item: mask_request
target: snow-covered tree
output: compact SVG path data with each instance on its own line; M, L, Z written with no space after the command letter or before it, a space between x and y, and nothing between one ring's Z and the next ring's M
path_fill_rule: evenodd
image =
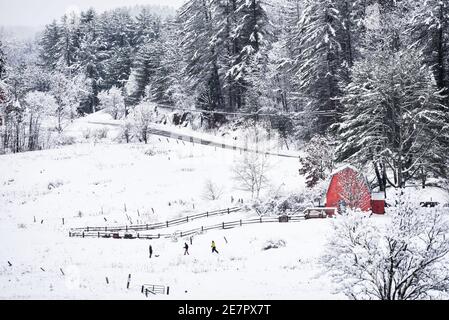
M1 40L0 42L0 80L2 80L6 74L6 56L3 50L3 46Z
M52 23L46 26L42 36L40 40L40 57L42 61L44 66L50 70L54 70L58 63L58 58L59 54L57 45L60 41L60 33L59 26L55 20Z
M63 129L63 124L64 120L69 119L74 117L74 110L76 110L76 106L78 96L73 96L77 94L73 89L76 87L73 81L67 77L67 76L60 72L55 71L55 72L51 74L51 87L50 92L53 96L57 105L55 110L49 110L49 115L56 117L57 121L56 128L58 132L62 132L64 128Z
M380 189L384 191L387 183L396 187L403 187L406 181L415 177L420 170L439 175L445 174L444 166L447 162L448 148L447 140L449 132L447 113L441 102L441 96L429 69L422 65L422 58L419 51L409 49L396 52L386 50L374 53L365 59L356 63L352 69L352 81L345 89L344 97L341 101L345 108L342 122L339 126L340 142L337 151L340 160L347 160L362 165L373 165L377 176Z
M54 53L56 61L55 65L58 70L67 74L71 74L71 72L77 68L76 63L76 56L78 52L78 41L76 33L76 30L78 26L78 17L73 13L69 15L64 15L61 19L60 25L56 26L50 26L50 32L49 36L53 36L57 39L56 43L51 43L52 39L47 39L50 40L49 46L53 45L53 48L49 47L51 54L54 49ZM52 35L54 31L56 34Z
M417 300L437 298L449 298L449 271L448 266L449 240L448 235L449 227L443 208L422 208L409 199L401 198L397 204L389 209L389 220L385 224L381 224L364 213L360 212L349 211L347 215L338 216L333 225L333 230L329 238L325 254L322 259L324 265L341 292L353 299L402 300Z
M100 103L100 107L110 114L114 120L120 119L128 113L125 109L125 102L124 98L122 94L122 90L116 87L112 87L110 90L101 92L98 97Z
M347 208L354 209L363 207L363 204L370 200L370 193L367 189L367 183L364 176L360 172L356 171L349 170L345 170L340 172L338 181L339 185L339 196L343 202L344 208L338 208L340 212L344 211Z
M129 92L129 96L131 103L135 105L141 101L145 96L145 90L148 86L153 84L157 81L156 77L161 75L158 71L160 68L163 55L163 49L160 42L153 41L146 43L138 53L136 59L135 65L132 71L131 78L133 82L131 92Z
M423 1L410 1L406 2L412 11L411 18L408 25L412 40L414 44L423 49L426 64L432 68L435 76L436 82L439 88L444 89L445 94L449 94L449 4L447 1L435 0L427 0ZM448 100L446 98L446 106Z
M305 176L306 180L306 184L308 188L314 188L320 181L324 181L329 175L334 168L335 146L328 137L316 135L306 144L302 151L299 162L300 162L300 166L299 173Z
M25 116L28 116L28 150L35 150L39 148L39 140L42 121L45 115L48 115L52 110L56 110L58 107L57 103L55 99L51 94L37 91L27 93L24 99L26 107L26 111Z
M136 106L133 111L133 117L136 130L136 135L140 142L148 143L148 139L150 124L154 117L154 107L151 103L143 102Z
M223 194L223 188L218 185L211 180L209 179L205 181L205 183L204 188L202 196L203 199L213 201L219 200L220 198Z
M334 116L338 108L336 98L340 97L339 78L339 74L342 62L341 29L343 29L342 20L338 8L340 1L332 0L306 0L304 10L298 23L296 31L296 42L299 47L297 50L298 54L295 58L296 72L298 79L299 90L301 94L307 96L313 111L322 113L317 119L316 131L323 134L328 128L336 120Z
M224 103L222 91L222 80L220 76L218 61L218 56L219 52L217 40L214 33L216 26L214 19L213 13L215 2L210 0L189 0L183 6L179 16L181 29L181 45L183 49L184 58L187 63L184 73L189 81L189 90L195 97L197 106L201 109L210 110L216 110L223 109ZM212 119L211 123L215 122Z
M261 191L268 186L269 180L267 174L271 167L268 156L251 152L246 152L243 156L237 158L233 167L234 178L242 190L251 192L252 198L258 199Z

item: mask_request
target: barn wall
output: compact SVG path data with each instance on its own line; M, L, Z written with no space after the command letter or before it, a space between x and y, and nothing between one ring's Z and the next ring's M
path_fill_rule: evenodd
M348 168L334 175L331 180L327 193L326 202L326 207L339 207L340 200L345 200L343 195L352 189L352 193L353 192L359 195L360 200L356 201L359 205L355 206L364 211L368 211L371 210L371 196L370 191L365 181L357 178L357 172L349 168ZM348 179L351 183L347 184ZM346 187L342 186L346 183Z

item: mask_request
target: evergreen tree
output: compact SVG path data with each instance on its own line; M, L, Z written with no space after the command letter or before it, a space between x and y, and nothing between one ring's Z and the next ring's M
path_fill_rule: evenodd
M156 76L162 60L163 50L160 42L150 41L141 49L137 55L135 65L132 72L133 87L129 95L129 100L132 105L137 105L146 94L145 90L147 86L152 84Z
M52 23L46 26L42 37L40 41L41 50L40 51L40 55L43 65L50 70L55 70L58 63L58 58L59 54L58 50L58 46L57 46L60 41L60 32L59 27L56 21L53 21Z
M64 15L61 20L61 24L57 27L58 31L58 38L54 46L51 50L55 51L56 66L58 70L70 74L72 70L76 68L76 55L78 51L76 35L77 21L77 17L73 14L70 16Z
M161 21L157 16L153 16L147 8L143 8L137 16L135 24L135 32L134 37L132 42L133 46L137 46L137 47L141 46L151 40L154 40L159 38L161 27Z
M407 2L409 6L413 5L414 9L412 13L413 15L409 27L412 39L418 47L423 49L425 56L425 63L433 69L436 81L439 88L444 89L445 95L449 94L449 4L447 1L433 0L427 0L420 2ZM449 101L446 97L446 105L449 105Z
M80 24L81 39L80 40L80 47L78 55L81 70L85 75L89 93L82 102L80 111L84 113L91 113L95 112L99 102L98 95L103 77L103 61L106 56L106 45L100 37L100 35L97 15L94 9L89 9L88 11L81 13Z
M197 101L197 105L200 109L211 110L216 110L223 109L224 105L222 90L222 78L220 80L218 60L217 39L214 31L213 10L214 2L209 0L190 0L185 3L181 10L180 16L182 31L182 40L181 44L184 54L184 58L187 63L185 74L190 83L189 89L195 97ZM209 122L212 126L216 119L213 115Z
M335 112L339 109L337 99L341 93L339 88L340 74L342 63L342 34L343 26L339 8L340 1L332 0L306 0L305 5L296 29L297 35L296 43L299 47L296 49L297 55L294 62L298 79L298 87L300 94L308 97L308 101L313 112L321 112L316 119L316 132L323 133L328 129L330 125L336 122Z
M396 52L382 50L355 64L352 70L352 81L346 88L342 101L345 111L339 126L340 140L337 152L341 161L347 160L362 165L373 165L377 176L380 189L385 190L387 184L397 187L403 187L406 181L424 174L432 173L437 176L445 176L449 150L447 142L449 132L448 119L441 104L441 96L429 69L422 67L422 57L418 51L408 49Z
M6 56L4 52L3 51L3 46L1 40L0 42L0 80L1 80L5 77L6 73Z

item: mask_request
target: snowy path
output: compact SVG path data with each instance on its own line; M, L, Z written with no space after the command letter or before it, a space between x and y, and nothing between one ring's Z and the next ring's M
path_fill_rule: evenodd
M152 127L149 131L149 134L160 136L177 140L184 141L195 144L200 144L206 146L237 151L249 152L254 153L287 158L293 158L297 159L299 156L297 155L260 150L257 148L250 148L242 146L235 144L232 145L228 143L214 141L209 139L200 138L193 135ZM122 124L114 122L108 122L88 121L89 124L98 125L102 125L118 127Z

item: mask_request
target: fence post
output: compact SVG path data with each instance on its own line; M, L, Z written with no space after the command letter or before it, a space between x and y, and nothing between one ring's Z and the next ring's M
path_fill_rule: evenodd
M203 233L204 231L204 227L202 225L201 230Z
M126 232L128 232L128 226L126 226Z
M127 285L127 289L129 289L131 278L131 274L129 274Z
M209 213L207 211L206 213L206 217L209 217Z
M166 225L167 229L169 226L169 222L167 220Z
M149 227L147 223L146 226L146 230L149 230Z
M222 226L222 228L225 229L225 223L223 221Z
M189 222L189 216L186 217L186 222Z
M242 220L240 220L240 226L242 226Z
M100 238L100 232L98 232L98 238Z
M170 287L168 285L167 290L167 295L169 295Z
M109 284L109 280L107 276L106 279L106 283Z
M64 218L62 218L62 223L64 226L65 223Z
M69 237L71 237L71 232L69 230Z
M262 223L262 217L260 217L260 223Z
M84 232L83 230L82 237L83 239L85 236Z
M144 293L144 285L142 285L141 292L142 293Z
M137 238L140 239L140 236L138 232L137 234Z
M87 227L87 232L89 232L89 227Z
M182 237L182 233L183 234L181 230L180 236Z

